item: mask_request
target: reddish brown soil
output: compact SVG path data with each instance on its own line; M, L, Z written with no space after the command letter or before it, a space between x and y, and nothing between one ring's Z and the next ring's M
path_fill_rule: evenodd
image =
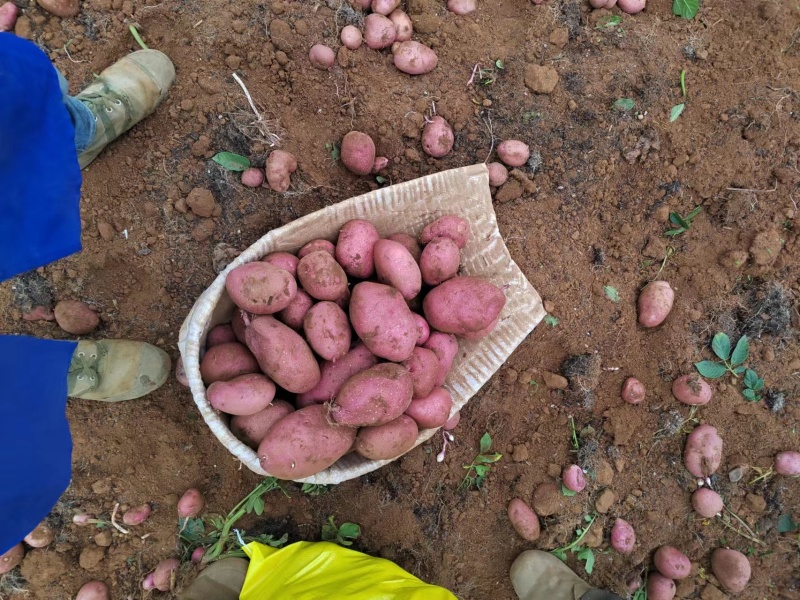
M289 485L290 497L270 495L263 530L314 541L328 515L362 524L356 548L395 560L400 566L469 600L515 598L506 571L520 550L564 545L606 488L615 500L589 533L598 558L590 582L622 593L628 577L647 569L652 550L667 543L689 554L695 570L679 587L680 598L716 598L708 556L720 544L751 553L753 579L741 599L800 598L800 547L795 536L776 531L781 514L800 520L800 482L783 477L748 484L777 451L798 448L800 350L797 341L800 264L794 221L800 196L800 13L796 3L777 0L706 2L695 21L673 18L670 0L651 0L645 12L604 29L578 0L553 0L537 7L523 0L484 1L476 13L461 18L445 11L441 0L407 0L421 41L437 48L440 66L431 74L414 78L395 71L389 54L366 50L339 54L340 64L327 73L310 67L306 51L317 41L337 47L336 32L344 24L324 2L85 0L78 18L61 20L45 13L30 0L19 0L37 40L77 90L110 63L136 47L126 27L137 21L147 43L171 55L179 74L168 99L155 115L108 149L85 172L82 206L84 251L17 281L17 293L84 300L99 308L103 323L97 335L147 340L177 356L177 331L194 300L215 275L211 257L218 242L242 249L273 227L378 185L373 178L348 175L325 148L352 128L368 132L391 163L385 176L394 182L485 160L495 139L522 138L542 157L539 170L519 174L497 192L497 214L511 254L546 300L558 325L541 324L467 407L444 465L435 462L440 436L388 467L314 498ZM258 483L209 435L186 389L173 380L143 401L109 405L71 400L67 411L75 439L73 483L51 516L59 537L51 549L30 551L21 569L31 598L68 599L90 577L110 583L114 598L140 598L139 579L161 559L175 555L175 501L190 484L204 489L210 511L225 512ZM681 463L689 409L672 399L669 382L708 354L709 338L718 330L753 337L750 363L786 404L746 403L733 382L714 382L715 398L694 417L717 427L725 442L723 463L713 483L734 511L756 531L763 547L692 513L689 495L696 485ZM269 148L246 139L232 123L232 113L250 111L231 74L236 68L263 110L282 125L282 147L299 158L289 194L246 189L208 159L219 150L238 152L262 165ZM535 545L522 541L509 526L505 506L512 496L530 500L534 489L576 460L589 470L587 489L544 520L544 533ZM108 515L115 504L136 505L152 501L154 516L129 537L114 535L108 549L96 546L93 529L73 527L70 517L79 510ZM676 289L675 309L664 326L646 331L636 324L635 298L640 287L657 276L669 244L674 251L659 274ZM455 150L443 160L421 158L420 125L433 106L456 130ZM480 491L456 491L482 434L489 431L503 455ZM21 321L25 301L4 284L3 330L64 339L54 323ZM636 552L624 557L608 549L608 532L617 515L631 522L638 533ZM186 211L186 196L194 186L211 189L222 214L201 221ZM524 85L526 65L554 66L560 78L552 94L536 95ZM567 356L594 354L595 361L572 361L572 392L546 388L542 372L560 372ZM671 240L663 236L670 210L685 214L698 204L703 207L691 231ZM647 386L647 400L637 407L622 403L618 392L626 376L636 376ZM499 58L504 65L491 85L466 85L476 62L488 68ZM682 101L678 74L686 69L686 110L669 124L669 108ZM583 433L579 458L571 452L569 416ZM633 98L638 115L611 109L614 100ZM748 468L743 481L731 484L727 473L739 464ZM619 303L605 297L603 285L618 289Z

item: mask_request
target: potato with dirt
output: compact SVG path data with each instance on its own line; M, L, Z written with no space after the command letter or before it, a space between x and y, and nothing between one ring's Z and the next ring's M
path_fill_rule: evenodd
M439 367L436 382L437 387L442 386L451 369L455 358L458 352L458 342L455 336L451 334L447 334L437 331L433 331L421 346L434 352L439 362Z
M264 172L258 168L252 167L243 171L241 175L241 182L244 186L252 188L258 188L263 184L265 177Z
M520 167L526 164L530 156L530 149L528 145L519 140L505 140L498 145L497 150L497 155L504 164L513 167Z
M226 381L247 373L256 373L260 370L256 359L246 346L237 342L231 342L213 346L207 350L200 364L200 373L203 381L206 386L218 381Z
M329 361L335 361L344 356L349 351L351 343L351 329L346 313L335 303L328 301L323 301L312 306L305 316L303 323L303 329L306 339L313 350L322 358Z
M796 477L800 476L800 452L790 451L785 451L777 454L774 460L774 467L777 474L787 476Z
M314 299L325 301L336 301L346 293L348 285L347 275L331 254L325 251L314 251L301 258L298 264L297 273L298 279L304 290Z
M0 556L0 575L7 573L19 565L24 557L24 548L21 543L14 546L1 555Z
M402 72L412 75L419 75L428 73L435 69L438 63L438 58L435 52L430 48L416 41L410 40L409 41L401 42L394 54L393 58L395 67Z
M438 331L462 336L479 332L483 333L497 320L507 300L502 290L486 280L469 276L457 276L446 281L431 290L423 301L423 313L430 326Z
M376 150L374 142L370 136L362 132L356 131L351 131L343 137L340 148L340 155L343 165L352 172L358 175L366 175L370 174L374 165L376 154Z
M697 373L679 376L672 384L672 392L676 399L685 404L690 405L705 405L712 399L713 392L709 384Z
M60 328L68 333L75 335L85 335L90 333L98 327L100 320L96 312L84 302L71 300L61 300L55 305L54 310L55 319Z
M363 38L361 31L353 25L347 25L341 29L340 38L343 45L350 50L356 50L362 46Z
M331 241L324 239L316 239L307 243L301 247L297 254L298 261L309 254L316 251L322 251L326 252L332 256L335 256L335 246Z
M435 158L440 158L449 154L453 147L454 143L454 134L451 126L443 117L436 115L426 122L423 129L422 136L422 147L426 154Z
M393 363L380 363L349 378L340 389L330 410L330 417L337 423L354 427L375 426L382 425L395 419L405 412L411 402L413 393L413 381L407 369L401 365Z
M720 514L724 507L723 501L721 497L717 492L705 487L699 487L693 494L691 500L693 508L697 514L704 518L712 518Z
M464 15L475 11L477 7L477 0L447 0L447 9L457 15Z
M711 560L711 566L712 572L725 590L731 593L737 594L744 591L751 577L751 566L748 559L745 555L738 551L726 548L718 548L712 553Z
M276 314L276 318L293 329L298 330L302 328L304 320L308 312L314 304L313 298L304 290L298 289L297 293L288 306L284 309Z
M586 487L586 483L583 471L578 465L571 465L562 470L562 481L565 487L569 490L578 493L583 491Z
M328 417L328 408L323 405L312 405L292 412L275 423L259 446L257 453L262 469L271 475L283 479L302 479L323 471L329 467L350 450L355 440L357 431L355 428L331 422Z
M422 286L422 278L420 267L406 248L398 242L382 238L375 243L373 249L375 269L378 281L395 288L399 291L405 300L410 301L419 294Z
M621 396L624 401L634 405L639 404L645 400L645 389L643 384L637 379L633 377L629 377L625 381L621 392Z
M638 320L641 325L648 328L656 327L664 322L672 310L674 302L674 292L669 284L664 281L653 281L645 286L640 293L638 299Z
M371 282L361 282L353 288L349 311L351 323L356 333L374 355L391 361L400 362L409 358L416 344L418 333L415 320L401 293L393 287Z
M284 400L273 400L268 406L259 412L252 415L240 416L233 416L230 423L230 430L239 440L254 449L263 441L269 429L279 420L288 414L294 411L294 407L288 402Z
M433 390L428 396L421 398L413 399L404 413L415 420L420 429L424 429L437 428L442 426L448 421L453 405L452 397L449 391L441 386Z
M299 261L299 257L287 252L272 252L263 257L261 260L286 271L296 278L297 265Z
M470 233L470 225L468 221L455 215L446 215L428 224L421 233L419 241L423 244L427 244L437 237L445 237L454 241L460 250L466 246Z
M673 600L676 594L677 589L674 581L658 573L649 573L647 580L647 584L646 588L648 600Z
M382 15L388 15L394 11L400 4L400 0L371 0L371 10L375 13Z
M709 477L718 469L722 456L723 442L716 429L709 425L699 425L687 437L684 453L684 463L688 471L696 477Z
M613 549L622 554L629 554L633 552L636 541L635 532L631 524L621 518L617 518L612 528L610 536L611 545Z
M297 284L293 276L287 271L280 269L269 263L258 261L240 265L229 272L226 277L225 287L234 303L241 309L253 314L273 314L286 308L290 303L297 292Z
M24 537L23 541L29 546L33 548L42 548L47 546L55 540L55 534L52 529L45 521L36 526L36 528Z
M423 398L428 396L433 390L436 384L439 368L439 362L437 356L431 350L418 346L413 349L411 357L402 363L408 370L411 375L413 383L413 398Z
M263 410L271 403L275 395L276 389L275 384L268 378L260 373L250 373L225 381L219 381L211 384L206 391L207 399L214 409L232 415L252 415Z
M0 32L13 31L18 17L19 11L18 7L12 2L4 2L0 7Z
M386 16L376 13L372 13L365 18L364 25L364 41L369 49L378 50L389 47L395 42L396 36L396 28L393 22Z
M280 150L273 150L267 158L265 171L268 184L271 189L277 192L283 193L289 190L291 182L290 176L297 170L298 164L294 155L286 151Z
M487 167L489 172L489 184L494 187L498 187L504 184L508 180L509 174L507 168L502 164L498 162L487 163Z
M355 451L367 458L373 460L389 460L398 457L414 447L418 434L418 427L414 420L405 415L401 415L395 419L380 426L361 427L358 432L354 447Z
M195 518L201 514L205 506L205 501L201 492L195 488L189 488L184 493L177 503L177 512L180 519Z
M374 272L374 247L380 236L374 225L365 220L355 219L344 224L339 232L335 252L336 259L348 275L361 279L366 279L372 276Z
M411 18L406 13L399 9L396 9L388 15L389 18L395 26L396 34L395 39L395 43L408 41L413 37L413 24Z
M124 512L122 519L124 525L131 526L139 525L148 519L152 513L152 509L149 503L145 503L145 504L133 507Z
M411 254L417 263L419 263L422 249L416 239L411 235L404 233L397 233L389 236L387 239L401 243Z
M442 427L445 431L451 431L457 427L460 421L460 411L456 411L456 412L452 414L448 420Z
M152 573L152 582L153 588L163 592L170 591L171 587L172 574L180 569L180 561L176 559L168 559L160 562L156 567Z
M333 50L329 47L322 44L316 44L309 50L309 62L316 68L322 70L327 70L333 67L336 60L336 56Z
M332 401L346 381L356 374L366 370L378 363L378 358L362 343L357 343L345 356L334 362L328 361L323 361L320 368L321 374L319 383L312 389L307 392L298 395L297 400L298 405L308 405L312 403L322 403Z
M110 593L108 587L105 583L98 581L91 581L82 585L82 586L77 593L75 600L110 600Z
M419 267L422 275L422 279L427 285L436 286L452 278L457 274L460 264L460 252L458 246L452 239L444 237L436 237L425 246L420 256Z
M515 531L526 541L536 541L540 535L540 525L539 520L536 514L525 501L519 498L514 498L509 503L507 510L508 517Z
M303 393L313 388L320 381L320 372L318 363L307 343L297 332L270 316L262 316L253 320L247 328L246 334L247 346L256 358L261 369L268 376L279 386L292 393Z
M655 567L661 575L670 579L682 579L688 576L691 571L691 563L687 556L672 546L663 546L657 549L653 557L653 562Z

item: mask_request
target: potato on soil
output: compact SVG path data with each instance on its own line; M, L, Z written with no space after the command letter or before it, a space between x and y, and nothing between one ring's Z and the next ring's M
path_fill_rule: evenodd
M330 69L335 63L336 57L334 51L330 48L322 44L316 44L309 50L309 62L316 68L322 70Z
M735 550L724 548L719 548L714 551L711 557L711 567L713 573L719 581L723 588L732 593L739 593L743 591L749 582L751 575L751 567L749 561L745 555Z
M314 304L314 300L311 297L305 290L299 289L297 293L289 305L284 309L275 315L282 322L293 329L298 330L302 328L305 317L308 312Z
M673 600L676 594L676 586L674 581L658 573L649 573L647 580L647 585L646 587L648 600Z
M259 446L258 453L261 467L268 473L281 479L301 479L323 471L335 463L338 459L349 451L355 441L357 429L333 423L328 419L328 408L323 405L312 405L290 413L275 423Z
M439 362L437 356L431 350L417 346L413 351L411 357L402 363L408 370L411 375L413 383L413 398L425 398L431 393L436 385L439 367Z
M213 346L207 350L200 364L200 371L203 382L207 386L218 381L226 381L247 373L256 373L260 370L256 359L246 346L237 342L231 342Z
M42 548L52 543L55 538L55 535L51 527L44 522L42 522L27 535L25 537L23 541L29 546L33 548Z
M410 40L409 41L401 42L394 54L393 58L395 67L406 74L417 75L428 73L436 67L438 62L438 58L435 52L426 46L416 41Z
M672 384L672 392L676 399L685 404L690 405L702 405L706 404L711 400L713 392L708 383L697 373L679 376Z
M409 251L417 263L419 261L422 249L417 241L413 236L403 233L397 233L389 236L387 239L400 243Z
M393 22L387 17L380 14L374 13L369 15L365 18L364 33L364 40L367 46L371 49L379 50L392 45L396 38L396 28Z
M371 460L387 460L395 458L410 450L415 444L418 434L418 427L414 420L404 414L385 424L379 426L363 427L358 431L354 448L356 452Z
M273 314L287 307L297 292L297 283L290 273L269 263L257 261L241 265L230 271L227 275L225 283L228 293L235 304L241 309L254 314Z
M439 368L436 383L437 387L442 386L446 378L452 367L453 362L458 352L458 343L456 337L451 334L447 334L437 331L433 331L426 342L422 344L423 347L432 350L436 355L439 362Z
M488 328L499 316L507 300L502 290L486 280L469 276L457 276L442 283L428 293L423 301L423 313L431 328L447 333L462 335L479 332Z
M635 14L642 11L646 6L646 0L618 0L617 4L622 11L629 14Z
M589 0L591 7L597 9L604 8L609 9L613 8L616 4L618 0Z
M261 411L252 415L242 416L235 416L231 419L230 428L232 433L241 441L252 448L256 449L266 435L270 427L286 415L294 411L294 407L288 402L284 400L275 400Z
M442 426L448 421L453 405L452 397L449 391L441 386L433 390L428 396L412 400L405 412L405 414L413 418L421 429L437 428Z
M469 222L462 218L455 215L445 215L425 227L420 235L420 242L425 245L438 237L445 237L454 241L457 245L459 249L463 249L467 243L470 232L470 227Z
M123 515L122 520L124 525L135 526L140 524L147 520L151 514L152 510L150 504L145 503L145 504L128 509Z
M356 174L361 175L366 175L370 173L374 164L376 153L375 145L371 137L363 132L355 131L351 131L343 137L340 149L340 154L342 162L347 169ZM389 20L379 15L374 15L381 18Z
M236 342L237 340L230 323L224 323L216 326L209 331L206 343L207 347L210 347L224 343Z
M640 293L638 299L638 320L641 325L648 328L655 327L663 323L671 311L674 303L674 292L670 286L666 281L653 281L645 286Z
M447 9L452 12L458 15L463 15L468 14L476 10L477 0L447 0Z
M724 506L723 501L718 493L706 487L701 487L694 492L691 499L693 508L697 514L705 518L713 518L722 511Z
M335 301L344 295L348 287L348 282L346 273L332 255L325 251L314 251L299 260L297 272L299 281L305 291L313 298L321 300Z
M265 178L265 175L262 169L252 167L243 171L241 177L241 183L247 187L254 188L260 187L263 183Z
M497 154L501 161L507 165L513 167L520 167L526 164L530 156L530 150L528 145L521 141L517 140L507 140L500 143L497 148Z
M358 336L374 355L392 361L403 361L410 357L418 337L418 333L413 314L399 291L389 286L370 282L361 282L353 288L349 311L351 323Z
M460 252L456 243L451 238L439 237L434 239L425 246L420 257L420 269L423 281L428 285L436 286L452 278L457 274L460 263Z
M99 324L100 320L96 312L91 309L86 303L80 301L68 300L62 300L57 303L54 309L55 320L61 329L68 333L75 335L85 335L95 330Z
M633 551L636 541L635 532L632 526L625 520L618 518L613 525L610 536L611 544L616 551L622 554L628 554Z
M273 150L268 157L266 163L266 178L270 188L275 191L282 193L288 190L291 182L290 175L296 171L298 166L296 158L291 153L281 150Z
M255 356L262 371L267 375L279 386L292 393L303 393L313 388L320 381L320 371L317 361L308 345L298 333L270 316L263 316L253 320L246 332L247 345Z
M413 25L409 16L401 10L397 9L388 14L389 18L395 26L396 32L395 43L402 42L410 40L413 34Z
M305 336L312 349L325 360L334 361L344 356L349 351L351 342L351 328L346 314L335 302L323 301L312 306L304 318L303 325Z
M534 541L538 539L540 535L540 526L538 517L528 504L519 498L514 498L509 503L507 509L508 517L515 531L524 539L528 541Z
M205 501L201 492L195 488L189 488L184 493L177 503L177 511L179 518L194 518L201 514L205 506Z
M252 415L266 408L274 398L276 390L275 384L269 378L259 373L249 373L227 381L219 381L211 384L208 388L206 394L209 402L213 408L222 412L233 415Z
M419 266L411 254L401 243L386 239L381 239L376 242L373 247L375 269L378 280L382 283L392 286L400 292L405 300L411 300L419 294L422 286L422 277Z
M624 383L621 392L622 399L627 402L635 405L641 403L645 398L645 387L639 380L633 377L628 377Z
M492 162L487 165L489 172L489 184L496 187L504 184L508 179L509 174L507 168L502 164L498 162Z
M196 548L191 552L190 559L192 563L196 564L200 564L207 550L205 547L200 546Z
M13 2L4 2L0 7L0 32L13 31L18 17L19 9Z
M423 129L422 136L422 146L424 151L430 156L437 158L445 157L452 149L454 144L454 135L451 125L442 117L438 115L427 121Z
M657 549L653 557L653 562L655 567L661 575L670 579L682 579L688 576L691 571L691 563L687 556L672 546L663 546Z
M165 592L170 590L170 585L172 573L180 568L180 562L176 559L167 559L159 563L153 572L153 586L160 591Z
M350 50L356 50L362 45L363 39L361 31L356 27L352 25L346 25L342 30L340 36L341 43Z
M562 480L565 487L574 492L580 492L584 490L586 486L586 483L583 471L578 465L571 465L562 470Z
M298 395L297 400L298 404L322 403L332 401L336 396L344 383L354 375L360 372L364 371L377 364L378 358L362 343L357 343L346 355L335 362L323 361L320 368L321 372L320 382L311 390Z
M460 421L460 411L456 411L448 420L442 427L447 431L451 431L456 428Z
M361 279L371 278L374 272L374 245L380 238L378 231L372 224L364 220L357 219L346 222L340 230L336 246L336 259L348 275Z
M722 456L723 442L714 427L707 425L700 425L693 430L687 438L684 453L684 463L688 471L696 477L707 477L713 474L719 466Z
M800 452L790 451L785 451L777 454L774 460L775 470L779 475L790 476L800 476Z
M0 575L1 575L10 571L20 564L24 556L24 549L21 543L14 546L0 556Z
M301 247L297 254L298 262L307 255L313 252L320 251L324 251L334 257L336 249L334 244L328 240L322 239L316 239L307 243Z
M299 257L287 252L274 252L264 256L261 260L290 273L292 277L296 277L297 265L299 261Z
M371 0L371 10L375 13L382 15L388 15L394 11L400 5L400 0Z
M418 336L416 342L417 346L422 346L429 339L430 335L430 329L428 324L426 320L420 315L416 313L413 313L413 317L417 328Z
M110 595L108 587L105 583L98 581L91 581L84 584L79 590L74 600L110 600Z
M393 420L405 412L411 402L413 391L413 381L407 369L401 365L393 363L380 363L349 378L340 389L330 410L331 418L337 423L356 427L381 425Z

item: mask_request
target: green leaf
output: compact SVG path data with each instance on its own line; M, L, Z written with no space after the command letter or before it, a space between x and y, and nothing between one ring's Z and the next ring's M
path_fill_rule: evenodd
M743 396L748 400L752 402L754 402L758 400L758 398L755 391L749 388L745 388L742 392Z
M694 364L700 374L704 377L711 379L715 379L724 376L728 369L723 365L719 363L711 361L702 361Z
M553 327L557 326L559 322L559 320L555 317L553 315L547 314L544 318L545 323Z
M584 521L591 523L594 521L594 517L590 514L588 514L584 516Z
M254 512L259 516L263 515L265 504L264 506L264 501L261 497L257 497L253 504Z
M361 529L359 525L354 523L346 522L341 525L339 529L339 533L342 537L352 539L358 538L361 534Z
M742 374L746 369L746 367L742 366L738 366L733 369L733 372L738 375Z
M596 29L601 29L614 27L619 24L620 24L622 20L620 16L616 15L608 15L600 18L597 22Z
M205 524L201 518L190 518L186 519L179 519L178 525L181 530L180 535L182 539L188 542L194 542L204 537L205 533Z
M495 63L496 68L503 70L504 68L504 64L502 60L501 59L497 59Z
M751 388L757 392L761 391L764 387L764 383L763 379L759 378L755 385Z
M720 332L715 334L712 341L712 349L717 356L723 360L728 360L731 353L731 345L729 337L724 332Z
M696 15L699 9L699 0L673 0L673 14L687 19L693 19Z
M212 160L221 165L225 170L238 172L243 171L250 167L251 164L248 158L229 152L220 152L213 157Z
M486 473L487 475L491 468L492 467L485 465L477 465L474 467L476 474L480 477L485 477Z
M670 215L670 221L679 226L685 230L690 230L690 225L680 214L676 212L671 212Z
M670 111L670 122L673 122L678 119L680 115L681 115L685 108L685 104L681 103L672 107Z
M491 464L499 461L503 454L495 453L493 454L481 454L476 457L477 462L484 464Z
M567 561L567 555L565 551L558 549L551 551L551 554L563 561Z
M378 175L375 178L376 182L382 185L388 181L385 177Z
M491 448L492 440L491 435L487 432L480 438L480 452L483 453L487 452Z
M562 495L568 497L572 497L578 494L574 491L569 489L563 484L562 483L561 489Z
M758 382L759 378L756 372L751 369L746 369L744 376L744 385L748 388L753 389Z
M587 574L591 574L593 570L595 559L593 551L589 548L585 548L576 554L576 557L580 560L585 561L585 570Z
M669 230L665 232L665 235L673 237L681 234L685 232L686 230L685 228L681 228L679 229L675 229Z
M681 89L683 97L686 97L686 85L685 80L686 74L686 70L684 69L685 70L681 70L680 77L680 81Z
M691 222L702 210L702 206L696 206L690 213L689 212L685 218L687 221L691 223Z
M777 526L777 531L780 533L788 533L793 532L800 529L800 524L793 521L791 514L784 514L780 516Z
M626 112L631 110L635 107L635 103L632 99L628 98L620 98L614 102L612 106L617 110L626 111Z
M749 342L747 336L742 336L738 341L731 356L731 364L735 366L740 365L746 361L749 355Z
M605 294L611 301L616 303L620 301L619 292L615 287L611 286L604 286L603 290Z

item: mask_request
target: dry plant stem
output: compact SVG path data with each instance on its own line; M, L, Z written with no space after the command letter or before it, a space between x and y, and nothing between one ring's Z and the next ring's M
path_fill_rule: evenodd
M725 189L728 191L750 192L755 193L771 193L777 191L777 181L772 189L764 190L745 188L729 187Z
M242 89L250 105L250 106L258 120L261 122L262 118L256 107L248 90L245 85L236 73L232 74L233 79L237 82Z
M112 526L122 533L127 534L130 532L124 528L116 523L115 518L116 520L116 515L119 508L119 503L115 503L114 509L113 509L111 517L111 522Z
M730 519L726 519L720 516L719 520L725 527L730 529L738 535L762 546L767 546L764 542L757 538L755 534L739 516L726 507L725 510L727 514L733 516L741 525L746 531L744 532L737 527L735 527L730 523Z

